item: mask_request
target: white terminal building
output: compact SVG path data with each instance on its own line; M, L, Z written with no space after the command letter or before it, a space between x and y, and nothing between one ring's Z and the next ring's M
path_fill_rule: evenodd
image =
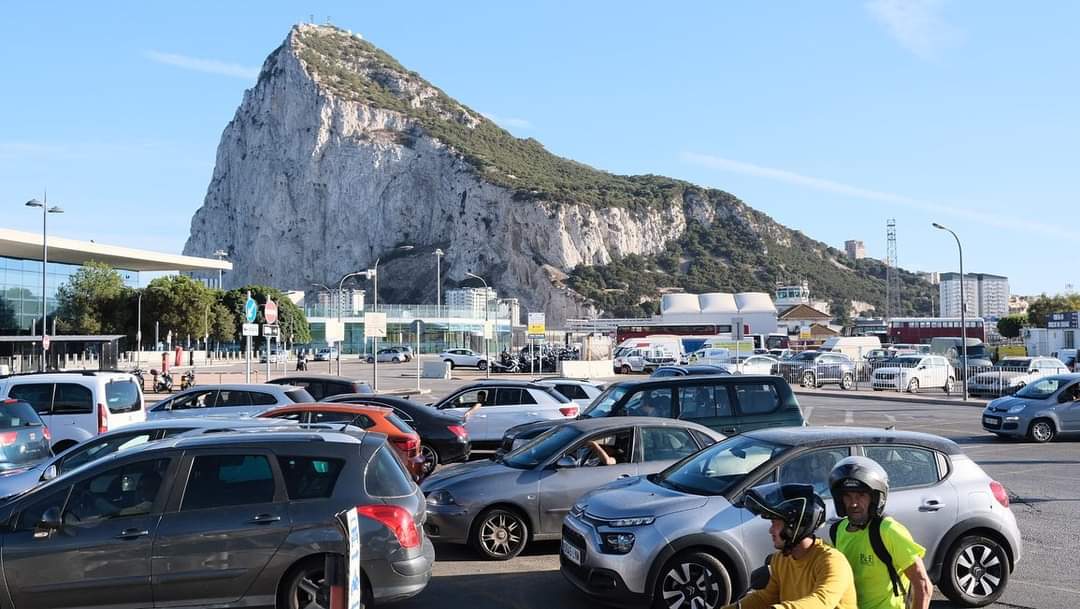
M964 298L966 306L966 315L994 320L1009 314L1009 301L1010 295L1008 277L982 273L966 273L964 277ZM939 293L940 297L939 317L960 317L961 312L960 297L960 273L940 273Z

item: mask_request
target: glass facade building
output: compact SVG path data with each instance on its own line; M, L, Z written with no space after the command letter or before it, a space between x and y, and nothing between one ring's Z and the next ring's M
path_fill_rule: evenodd
M0 256L0 335L30 334L34 323L42 318L42 264L40 260L13 258ZM47 314L51 315L56 309L58 288L69 281L70 277L80 269L80 265L48 262L45 282ZM125 285L134 288L138 286L139 272L122 269L116 269L123 279Z

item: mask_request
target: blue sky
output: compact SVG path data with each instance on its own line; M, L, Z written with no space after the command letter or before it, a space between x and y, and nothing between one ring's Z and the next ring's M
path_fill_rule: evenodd
M537 138L555 153L618 173L659 173L727 190L781 222L839 248L845 239L863 239L871 256L884 257L886 218L897 219L899 263L914 270L956 270L956 247L948 235L929 227L934 220L954 228L964 241L966 270L1009 275L1014 293L1058 292L1080 281L1076 235L1080 233L1080 67L1080 3L1058 2L1029 7L1011 3L941 0L752 3L716 2L553 2L414 3L364 2L23 3L8 4L0 25L0 58L5 66L0 118L0 226L37 231L41 219L21 204L44 190L67 211L49 224L58 235L174 252L180 251L211 176L219 137L267 54L280 44L292 24L314 17L360 33L460 101L492 117L518 136Z

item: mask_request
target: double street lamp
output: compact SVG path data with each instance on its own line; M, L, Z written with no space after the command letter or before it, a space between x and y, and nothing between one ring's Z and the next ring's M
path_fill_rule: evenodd
M56 214L63 213L63 209L57 206L49 207L47 203L47 191L44 196L44 201L33 199L25 203L27 207L42 208L43 230L42 263L42 355L40 371L44 372L46 367L47 335L47 287L46 283L47 275L47 218L50 213Z
M962 338L961 342L962 358L962 367L961 371L962 383L962 394L964 402L968 400L967 373L968 360L967 353L967 337L966 314L963 260L963 255L961 242L955 232L948 228L938 223L934 222L932 226L937 229L943 230L949 232L954 238L958 247L959 257L960 297L960 313Z
M486 378L490 378L491 363L489 347L489 340L487 335L489 316L490 288L483 278L471 272L466 272L465 275L481 281L484 287L484 333L485 355L486 364L485 369L485 374Z

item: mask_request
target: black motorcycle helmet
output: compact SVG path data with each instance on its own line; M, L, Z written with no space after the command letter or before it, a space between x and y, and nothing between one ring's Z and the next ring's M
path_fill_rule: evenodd
M824 501L816 494L812 485L802 484L785 484L771 483L748 490L742 505L752 513L768 520L779 519L785 523L780 535L785 544L784 551L788 551L802 540L813 535L816 530L824 523L826 516L826 507Z
M868 492L871 496L869 511L870 518L880 517L883 513L886 505L889 488L888 474L880 464L870 458L859 456L852 456L838 461L830 473L829 484L837 515L842 518L848 515L842 500L843 491L850 490Z

